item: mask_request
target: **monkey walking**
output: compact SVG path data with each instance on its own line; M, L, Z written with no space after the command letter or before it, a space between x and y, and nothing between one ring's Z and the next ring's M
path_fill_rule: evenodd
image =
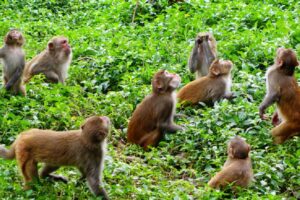
M26 96L26 92L25 87L23 84L23 72L25 64L25 54L22 48L22 47L25 42L25 40L22 34L22 33L15 29L12 29L12 30L8 32L4 39L4 45L0 50L0 58L2 58L4 62L3 74L4 86L6 90L10 91L14 94L18 94L20 93L24 96Z
M267 118L264 115L265 111L268 107L274 103L276 103L277 111L273 116L272 123L277 126L271 130L272 135L274 139L274 143L279 144L283 143L288 139L292 137L300 134L300 88L294 75L295 67L299 65L297 58L296 53L291 49L278 48L276 57L273 65L269 67L266 73L266 80L267 92L262 103L260 104L259 109L259 114L262 120Z
M196 79L200 78L207 75L209 72L209 68L212 63L216 58L217 60L217 50L216 41L212 34L208 32L204 33L199 33L196 38L195 40L195 44L190 55L190 57L188 63L189 68L192 73L196 73Z
M253 173L251 160L249 154L251 148L249 144L247 144L243 138L237 136L229 141L227 149L228 157L221 171L216 174L208 183L209 187L215 188L224 187L232 183L235 189L237 186L242 187L246 187L250 184L253 179Z
M31 78L35 75L42 73L46 76L47 81L57 83L59 82L64 84L67 77L68 69L72 59L72 50L68 42L67 38L60 36L56 36L58 37L54 37L49 41L46 49L27 63L26 63L24 72L25 80L24 78L25 83L29 82Z
M45 163L40 175L42 178L46 177L50 177L56 180L68 181L64 177L52 174L51 173L55 171L61 166L76 166L86 179L91 191L97 196L102 196L106 199L109 199L102 183L102 172L104 168L104 160L106 149L106 139L109 132L110 124L109 118L104 116L102 117L94 116L86 119L80 130L58 132L50 130L31 129L20 134L12 145L10 151L3 146L0 146L0 157L7 159L12 159L16 158L24 179L25 184L24 189L30 189L30 184L29 183L38 178L37 162Z

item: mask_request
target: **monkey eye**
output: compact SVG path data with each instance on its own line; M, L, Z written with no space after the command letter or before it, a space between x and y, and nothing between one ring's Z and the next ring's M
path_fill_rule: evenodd
M65 40L63 40L62 43L63 44L67 43L67 41Z

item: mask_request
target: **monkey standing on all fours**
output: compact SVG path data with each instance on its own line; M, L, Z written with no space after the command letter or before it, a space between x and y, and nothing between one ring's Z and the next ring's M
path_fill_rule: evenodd
M215 60L211 65L208 75L195 80L189 83L179 90L177 96L180 102L185 102L193 104L197 104L200 102L209 103L209 104L219 100L222 98L229 98L227 99L233 98L233 93L230 91L232 82L231 74L231 70L233 65L231 61L227 60L224 61L220 60Z
M9 90L13 92L13 94L17 94L20 93L25 96L26 94L25 86L23 84L23 79L22 81L24 67L25 65L25 54L23 50L22 49L23 43L24 45L25 40L22 34L22 33L15 29L12 29L12 30L8 32L4 39L4 45L0 50L0 58L2 58L4 62L3 73L4 86L6 90Z
M212 34L208 32L204 33L199 33L196 38L195 40L195 44L192 50L188 63L189 68L192 73L196 72L196 78L199 78L205 76L209 73L209 68L212 63L217 57L217 50L216 41Z
M251 160L249 155L250 149L250 145L246 143L244 139L238 136L234 137L236 138L231 139L228 145L227 149L228 157L221 171L216 174L208 183L209 187L215 188L224 187L232 183L234 188L239 187L247 187L253 179L253 173Z
M294 76L295 67L299 65L296 54L293 50L290 49L278 48L276 57L273 65L268 69L266 73L266 77L267 93L263 101L259 107L259 114L262 119L267 119L264 115L265 111L268 107L274 103L276 103L277 111L274 116L272 122L276 124L281 121L276 127L271 130L272 135L274 139L274 143L279 144L283 143L288 139L292 137L300 134L300 89L298 85L297 81Z
M175 89L179 86L181 79L177 74L173 74L169 73L165 70L161 70L155 74L152 81L152 94L148 95L144 99L137 107L133 113L128 126L127 137L129 142L137 144L141 146L146 150L148 146L156 146L162 138L165 131L170 132L175 132L182 129L179 125L174 124L173 120L175 112L176 106L176 96Z
M57 83L59 82L64 84L67 77L68 69L72 59L72 50L68 43L67 38L61 36L57 36L52 38L48 43L48 45L46 49L27 63L26 62L24 73L25 78L24 79L25 83L29 82L32 76L42 73L46 76L47 81Z
M42 178L49 177L55 180L59 180L67 182L66 178L51 173L55 171L61 166L74 166L78 168L82 175L86 179L91 191L97 196L101 196L105 199L109 199L102 183L102 172L104 168L104 160L106 149L106 139L109 132L110 122L109 118L104 116L102 117L94 116L85 120L85 123L81 126L81 130L58 132L50 130L31 129L20 134L12 145L10 150L8 150L4 147L0 145L0 157L7 159L11 159L16 158L17 161L24 178L25 184L24 189L30 189L30 182L38 178L37 162L45 163L40 175Z

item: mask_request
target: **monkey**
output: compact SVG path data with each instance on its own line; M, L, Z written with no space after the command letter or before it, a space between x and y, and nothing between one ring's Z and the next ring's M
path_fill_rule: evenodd
M66 131L59 132L50 130L31 129L20 134L14 142L9 150L2 145L0 147L0 157L7 159L16 159L23 175L25 184L24 189L29 189L30 187L29 183L38 178L37 162L45 163L39 176L43 178L48 177L58 180L67 181L66 177L50 174L55 171L61 166L76 166L86 179L91 191L97 196L102 196L106 199L109 199L107 194L102 184L102 172L104 168L104 158L106 150L106 140L110 127L110 119L105 116L93 116L86 119L82 125L80 130Z
M12 91L13 94L17 94L21 93L24 96L26 96L26 90L24 85L23 84L23 74L25 63L25 54L22 48L25 42L25 38L23 36L21 32L16 29L11 29L6 35L4 39L4 45L0 50L0 58L2 58L4 62L3 72L3 76L4 86L7 91Z
M243 138L237 136L229 141L227 148L227 152L228 156L226 161L220 172L219 172L208 182L208 186L212 188L226 187L228 185L232 184L233 188L236 189L236 187L246 187L250 184L253 179L253 173L251 160L249 154L251 148L249 144L247 144Z
M277 110L273 117L272 122L275 126L271 131L273 138L273 142L276 144L281 144L291 137L295 136L300 134L300 88L294 75L295 67L299 65L296 54L292 49L286 49L281 47L277 49L275 60L273 65L269 67L266 73L266 85L267 91L265 96L262 102L259 107L259 115L262 120L266 119L266 116L264 114L266 109L274 103L276 103Z
M72 59L72 50L68 42L68 39L62 36L56 36L49 41L46 49L30 61L26 63L25 68L25 83L28 83L33 76L42 73L46 76L46 80L50 82L56 83L60 82L60 83L64 84L67 77L68 69Z
M216 41L212 34L208 32L204 32L206 33L198 33L197 37L196 37L194 46L190 55L190 57L188 63L189 68L192 73L196 73L196 79L205 76L209 73L209 68L212 62L216 59L217 59L217 48Z
M233 65L231 61L227 60L216 60L211 64L208 75L195 80L189 83L179 90L177 96L180 102L184 102L192 104L196 104L199 102L203 102L209 104L213 103L221 99L221 98L225 98L230 99L234 97L233 93L230 91L232 83L231 72Z
M128 126L127 137L129 142L140 145L142 147L146 150L148 149L148 146L157 146L159 142L163 137L165 132L173 133L179 130L183 130L181 126L174 124L173 120L174 118L176 106L176 95L175 91L178 87L182 79L176 74L172 74L165 70L159 70L154 76L152 80L152 93L144 98L142 102L138 105L133 113Z

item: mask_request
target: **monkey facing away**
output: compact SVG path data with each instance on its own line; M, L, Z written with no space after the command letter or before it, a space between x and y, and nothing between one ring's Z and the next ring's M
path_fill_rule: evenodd
M217 52L216 41L212 34L208 32L204 33L199 33L196 38L195 40L195 44L193 48L188 62L189 68L192 73L196 73L196 78L199 78L205 76L209 73L209 68L212 63L216 58L217 60Z
M271 131L275 143L280 144L284 142L288 139L292 137L300 134L300 89L294 76L295 67L299 65L296 54L293 50L289 49L282 48L278 48L276 57L273 65L269 67L266 73L266 78L267 92L262 103L260 104L259 109L259 114L262 119L267 119L264 115L265 111L268 107L274 103L276 103L277 111L274 115L272 121L275 126Z
M22 33L15 29L11 29L7 34L4 39L4 45L0 50L0 58L2 58L4 62L3 73L4 87L8 90L13 92L13 94L18 94L20 93L25 96L26 94L25 86L23 84L23 74L25 63L25 54L22 48L22 47L25 42L25 40L22 34Z
M0 157L7 159L11 159L16 158L25 182L24 190L30 188L29 183L33 180L38 178L38 174L37 163L40 162L45 164L40 174L41 177L49 177L57 180L68 181L64 177L52 174L51 173L57 170L61 166L73 166L77 167L85 178L92 192L97 196L102 196L106 199L109 199L105 190L102 184L102 173L104 166L104 159L106 148L106 139L109 132L110 121L108 117L102 116L104 117L92 116L94 117L87 118L80 130L58 132L50 130L31 129L20 134L14 142L8 151L4 146L0 146Z
M174 124L173 120L175 112L176 106L176 97L175 90L179 85L181 81L180 77L176 74L171 74L165 70L161 70L155 74L152 80L152 94L148 95L144 99L137 107L133 113L128 126L127 137L129 142L137 144L141 146L145 149L149 146L156 146L162 138L165 131L170 132L175 132L182 129L179 125Z
M227 149L228 157L221 171L216 174L208 183L209 186L213 188L225 187L226 186L232 184L234 188L239 187L247 187L253 179L253 173L251 160L249 155L250 149L250 145L246 143L244 139L238 136L237 136L229 141Z
M211 103L219 100L222 98L227 98L229 99L233 97L233 93L230 91L232 82L231 74L231 70L233 66L232 62L228 60L215 60L211 65L210 70L207 76L197 79L189 83L179 90L177 96L180 102L185 102L193 104L197 104L198 102Z
M57 83L59 82L64 84L67 77L68 69L72 59L72 50L68 42L67 38L61 36L57 36L52 38L48 43L48 45L46 49L27 63L26 62L24 75L25 77L24 81L26 83L35 75L42 73L46 76L47 81Z

